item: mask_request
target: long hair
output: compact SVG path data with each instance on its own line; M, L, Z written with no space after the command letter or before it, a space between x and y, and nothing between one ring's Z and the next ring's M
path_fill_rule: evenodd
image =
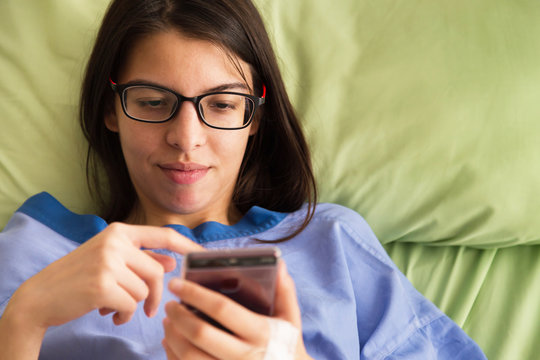
M82 88L80 107L80 124L88 141L87 166L87 177L89 188L101 207L100 215L108 222L125 220L137 202L137 196L129 176L117 134L108 130L104 122L104 116L113 109L115 95L108 85L109 79L115 77L125 62L131 48L143 36L172 29L192 38L210 41L250 65L256 93L261 91L263 83L267 89L266 103L257 112L258 131L249 139L233 195L233 203L243 214L255 205L279 212L290 212L298 209L308 201L308 211L303 225L286 239L290 238L305 228L313 215L317 198L316 184L312 169L310 153L298 119L288 97L269 38L260 15L250 0L114 0L106 12L87 66Z

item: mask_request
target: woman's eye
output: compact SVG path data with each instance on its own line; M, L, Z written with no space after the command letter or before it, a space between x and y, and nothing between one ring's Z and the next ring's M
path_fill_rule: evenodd
M217 109L220 110L233 110L236 108L234 104L221 102L217 102L212 104L212 107Z
M137 103L139 107L147 107L152 108L165 107L167 102L161 99L139 99L138 98Z

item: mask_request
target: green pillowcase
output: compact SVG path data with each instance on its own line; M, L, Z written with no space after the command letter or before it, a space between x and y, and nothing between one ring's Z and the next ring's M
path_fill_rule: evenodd
M330 2L291 1L267 2L260 0L275 39L291 95L303 118L313 147L322 200L344 204L363 214L383 243L396 241L429 243L438 245L453 244L487 247L540 242L540 160L540 34L540 3L534 0L513 2L499 0L459 1L387 1L341 0L338 6Z
M539 6L535 0L516 2L493 0L441 2L340 0L340 4L308 0L256 0L268 25L292 100L297 107L312 147L320 188L320 199L349 206L365 216L382 242L401 241L488 247L540 242L540 222L535 221L540 209L540 164L536 159L540 149L540 38ZM63 0L29 2L3 0L0 9L0 229L23 200L38 191L48 191L77 212L93 212L84 177L85 145L77 123L77 104L82 73L99 23L108 1L67 2Z
M38 192L48 191L72 209L81 212L93 211L85 180L84 163L86 147L77 120L77 106L83 70L101 17L108 1L65 1L61 0L32 1L4 0L0 3L0 206L0 230L11 215L26 198Z

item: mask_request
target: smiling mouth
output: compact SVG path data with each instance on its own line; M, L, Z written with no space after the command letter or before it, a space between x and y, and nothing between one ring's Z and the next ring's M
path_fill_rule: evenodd
M209 168L204 166L198 165L191 165L187 165L163 166L159 166L160 168L169 179L175 183L181 185L187 185L194 184L205 176L209 170Z

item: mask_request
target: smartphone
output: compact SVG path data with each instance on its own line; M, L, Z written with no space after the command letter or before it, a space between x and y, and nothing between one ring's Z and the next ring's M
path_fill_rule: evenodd
M272 315L274 302L278 262L280 255L280 250L276 247L257 247L255 248L245 248L218 250L211 250L200 252L193 252L185 255L182 267L182 277L225 295L249 309L255 312L265 315ZM223 329L225 328L191 306L189 308L202 318Z

